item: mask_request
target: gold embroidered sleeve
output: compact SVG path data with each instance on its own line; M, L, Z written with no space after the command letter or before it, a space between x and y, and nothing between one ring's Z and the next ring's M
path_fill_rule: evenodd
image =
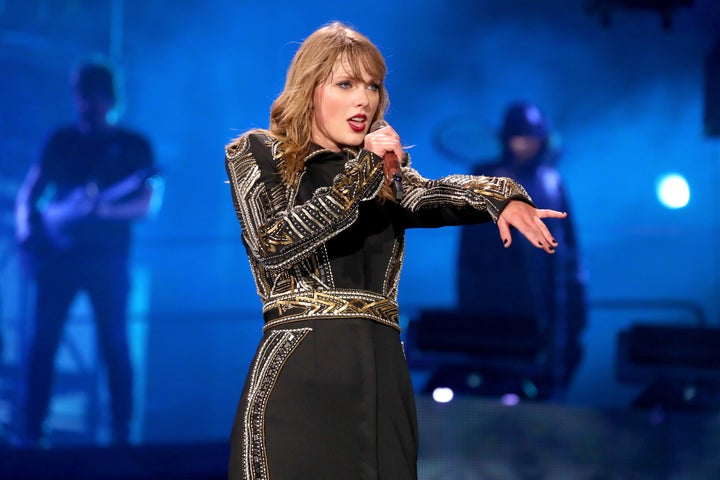
M532 199L520 184L510 178L454 174L435 180L429 180L423 177L412 168L406 166L403 170L404 178L405 195L402 201L402 206L413 212L428 208L449 207L461 208L466 207L471 207L476 210L487 212L495 223L499 215L509 200L514 199L525 201L532 204Z
M336 177L331 186L317 189L311 199L300 205L292 205L292 193L286 184L281 181L276 167L271 143L260 149L246 137L235 142L234 148L226 150L226 168L229 179L236 213L242 228L242 236L248 252L270 271L283 269L302 260L313 253L316 248L351 225L357 219L359 202L373 198L380 188L383 178L380 158L362 149L356 158L348 161L343 172Z

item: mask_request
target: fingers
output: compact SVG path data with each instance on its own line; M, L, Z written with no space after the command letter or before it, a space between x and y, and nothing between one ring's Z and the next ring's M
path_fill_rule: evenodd
M542 221L538 218L533 221L533 225L528 224L515 227L531 244L537 248L541 249L550 254L554 253L557 242ZM511 241L507 241L505 245L506 247L510 245Z
M554 249L558 246L558 242L557 242L548 228L541 219L544 218L567 218L567 212L560 212L553 210L543 209L537 211L537 216L535 219L535 223L543 238L539 240L538 246L549 253L554 253Z
M553 254L558 243L542 220L544 218L565 218L568 213L545 209L537 209L523 202L510 202L503 211L498 221L498 227L500 231L501 238L506 248L513 242L510 233L510 227L516 228L533 245L537 248L544 250L546 253Z
M547 209L536 209L536 213L539 218L564 218L568 216L567 212L561 212L553 210Z
M387 126L367 134L364 141L364 148L372 152L381 157L390 152L394 153L398 158L398 159L403 158L404 153L402 147L399 136L396 131L389 126Z
M397 157L399 159L403 158L404 152L401 145L400 138L396 131L390 126L387 126L380 130L385 137L387 143L386 144L388 148L386 152L393 152Z
M541 236L536 240L538 248L542 248L544 250L549 253L554 253L554 249L558 244L557 242L547 227L542 221L539 217L535 219L536 226Z
M498 226L501 239L505 248L508 248L512 242L512 238L509 224L501 217L498 219L497 226Z

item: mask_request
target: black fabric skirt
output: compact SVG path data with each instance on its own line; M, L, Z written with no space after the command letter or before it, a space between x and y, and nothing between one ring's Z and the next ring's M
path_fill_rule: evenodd
M297 322L267 330L263 336L247 376L232 430L229 469L229 480L413 480L417 478L417 455L418 449L417 420L413 390L398 331L388 326L365 319L325 319Z

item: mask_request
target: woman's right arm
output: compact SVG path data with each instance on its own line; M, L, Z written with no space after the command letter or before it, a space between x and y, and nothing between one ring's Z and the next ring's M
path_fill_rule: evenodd
M306 258L320 245L351 225L357 219L359 202L375 197L383 182L382 163L380 157L362 149L357 158L347 162L344 171L335 178L331 186L317 189L310 200L300 205L288 205L289 186L283 182L277 167L271 138L261 134L249 134L241 137L226 149L226 169L230 183L235 211L242 228L243 240L250 254L269 270L283 269Z

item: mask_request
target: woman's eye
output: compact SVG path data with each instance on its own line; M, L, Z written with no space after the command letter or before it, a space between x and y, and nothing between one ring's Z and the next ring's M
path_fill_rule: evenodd
M351 87L351 83L348 81L343 81L338 83L338 86L342 88L349 88Z
M368 89L372 91L377 91L380 89L380 85L375 83L372 83L368 85Z

